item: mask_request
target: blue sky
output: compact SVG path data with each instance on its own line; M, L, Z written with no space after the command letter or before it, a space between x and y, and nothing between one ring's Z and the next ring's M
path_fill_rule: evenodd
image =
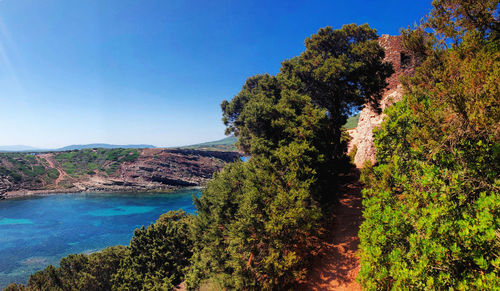
M119 144L144 143L160 146L175 146L214 140L225 137L219 103L237 94L247 77L261 73L277 74L282 60L298 55L304 48L304 39L322 27L329 25L338 28L347 23L368 23L381 34L398 34L400 28L413 24L429 12L431 1L259 1L83 0L0 0L0 145L22 144L47 148L76 144L101 142Z

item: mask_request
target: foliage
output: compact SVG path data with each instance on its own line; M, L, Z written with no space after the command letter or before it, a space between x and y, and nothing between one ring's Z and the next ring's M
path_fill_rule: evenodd
M225 168L210 184L202 196L197 202L198 216L194 224L194 234L196 239L193 263L187 282L191 288L197 286L199 280L208 279L214 280L227 288L260 288L269 289L275 286L285 286L303 277L307 261L304 260L309 251L314 248L314 238L318 236L319 220L321 213L318 207L311 205L310 188L312 181L301 182L293 177L280 177L276 173L269 162L252 158L246 163L236 163Z
M25 153L0 153L0 176L4 176L12 182L17 183L23 183L28 184L35 188L40 188L44 186L44 182L47 184L54 180L59 176L59 172L55 173L50 171L49 166L42 160L31 154Z
M342 141L342 127L351 113L359 110L367 103L371 104L374 109L378 109L378 104L384 88L387 86L386 79L394 72L391 64L383 61L385 53L383 48L378 44L376 31L365 24L359 26L355 24L348 24L337 30L327 27L321 29L305 41L306 50L299 56L284 62L280 73L293 82L296 79L300 80L300 85L293 84L301 93L309 95L314 103L326 109L331 125L332 153L334 159L342 159L345 154L345 145Z
M286 287L305 278L308 261L315 249L321 232L321 219L327 205L335 200L337 173L345 171L349 158L345 155L347 136L343 128L350 110L370 100L376 103L385 84L385 79L392 71L391 66L382 62L384 53L376 41L375 31L366 26L348 25L339 30L322 29L306 41L306 51L298 57L284 63L280 74L273 76L266 74L248 78L241 90L233 99L222 103L223 120L227 128L226 133L238 137L237 147L252 158L247 162L229 165L209 183L201 198L196 199L198 213L193 222L194 249L191 267L186 280L188 288L196 288L206 283L229 289L261 289L268 290Z
M499 38L500 26L497 9L499 0L433 0L433 9L428 18L425 26L432 29L437 33L445 37L452 38L455 42L459 42L463 38L465 34L472 31L476 31L480 33L482 37L490 36L494 39Z
M12 284L7 287L7 290L102 290L111 290L111 276L118 269L121 259L125 257L127 253L126 247L120 246L116 246L107 248L99 252L88 255L79 254L75 255L70 255L62 259L60 263L60 267L49 266L45 269L30 276L27 286Z
M170 290L175 286L182 282L185 269L191 256L192 242L190 238L190 231L189 226L191 217L182 211L171 211L164 214L153 224L146 228L144 227L136 230L130 244L128 255L121 261L120 266L113 278L113 290Z
M365 220L360 229L362 267L359 279L366 289L496 289L500 288L499 270L500 262L498 255L500 251L499 233L500 225L500 181L498 177L500 168L500 110L498 97L500 92L499 42L485 36L481 25L474 27L472 22L455 21L447 24L460 28L461 34L446 33L460 39L449 49L433 45L421 44L425 56L414 76L405 80L406 95L403 101L386 110L387 118L375 135L378 164L364 170L363 181L368 187L364 192ZM441 15L440 8L441 3L455 3L454 10L475 15L486 12L469 11L471 6L480 7L479 1L435 1L435 9L430 17ZM431 19L428 23L441 23L441 19ZM417 39L414 33L409 33L406 37ZM420 40L431 41L434 37Z
M102 174L113 175L121 164L125 162L133 162L139 157L140 153L138 149L123 149L119 148L115 149L99 149L86 149L55 153L54 156L57 162L61 164L63 169L70 175L74 177L91 173L99 172Z
M266 111L255 108L267 105L251 98L241 114L247 114L261 121L262 128L267 128L269 133L274 129L274 141L255 138L244 140L249 142L248 148L254 153L248 162L229 165L209 183L201 198L196 200L198 215L194 221L195 247L192 266L187 282L191 288L196 287L204 278L214 280L226 287L239 289L247 287L270 289L274 286L285 286L303 277L307 255L313 246L314 239L318 234L321 211L316 202L324 192L320 191L321 187L317 180L317 174L324 165L325 159L313 145L320 142L318 133L328 124L323 110L313 106L309 97L285 90L282 97ZM248 134L265 136L266 132L259 130L244 120L243 124L248 124ZM270 76L262 76L263 83L269 81ZM270 110L273 120L268 117Z

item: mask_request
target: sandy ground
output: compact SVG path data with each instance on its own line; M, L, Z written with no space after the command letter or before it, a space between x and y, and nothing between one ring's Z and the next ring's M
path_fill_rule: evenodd
M355 281L360 268L359 259L356 254L359 243L358 233L359 227L362 221L361 186L356 177L355 181L344 186L344 193L334 210L335 216L331 222L327 237L323 243L321 255L316 258L310 271L308 282L297 289L304 290L362 290L360 285Z

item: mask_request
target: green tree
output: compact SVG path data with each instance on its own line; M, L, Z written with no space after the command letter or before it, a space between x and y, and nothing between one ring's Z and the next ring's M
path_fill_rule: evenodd
M185 212L180 211L170 211L164 214L153 224L146 228L136 229L130 243L129 254L121 261L120 266L112 280L113 285L112 290L171 290L173 287L182 282L185 269L192 254L192 242L190 239L190 233L189 226L191 218Z
M316 165L322 166L325 157L312 144L320 142L318 134L327 124L324 110L313 105L309 97L285 90L274 104L269 104L269 111L257 109L266 106L265 101L250 98L241 110L242 116L246 114L261 121L262 126L274 132L275 142L254 137L247 140L249 147L254 154L248 162L229 165L209 183L201 198L196 200L198 214L193 224L195 246L191 269L187 279L188 287L192 288L196 287L205 280L212 280L227 288L256 288L271 289L278 286L286 286L304 277L307 258L318 235L321 210L315 198L320 196ZM258 129L249 130L249 134L254 134ZM266 76L262 80L268 81L270 77Z
M499 3L498 0L433 0L433 9L426 21L425 26L434 30L436 33L452 39L458 42L462 39L465 34L472 31L476 31L480 33L482 37L487 37L498 38L500 31L500 23L497 8Z
M334 142L331 138L332 127L325 110L314 104L308 95L300 94L293 88L292 83L300 83L299 79L289 80L282 75L276 77L268 75L258 75L248 78L239 94L235 96L231 102L225 101L221 105L223 112L223 121L227 127L226 134L234 133L238 138L237 146L246 154L253 157L266 157L273 163L279 162L278 151L295 142L307 143L311 150L306 153L310 158L308 166L313 168L318 179L315 184L316 188L313 194L317 201L331 201L335 199L335 190L333 185L335 181L335 172L345 169L349 159L344 156L341 162L333 160L333 146ZM345 145L345 137L341 142Z
M126 256L128 248L121 246L107 248L99 252L88 255L79 254L75 255L70 255L60 260L60 267L49 266L43 270L35 273L30 276L27 286L12 284L7 287L7 290L104 290L111 290L111 278L118 268L122 259Z
M383 48L378 44L376 31L366 24L362 25L350 24L334 31L331 27L322 28L315 34L305 40L306 50L299 56L283 62L281 74L292 80L299 79L300 83L296 87L301 93L309 95L314 103L326 109L331 125L331 136L334 159L338 160L344 157L346 149L346 143L342 141L342 127L346 122L350 113L359 109L365 104L369 103L378 110L378 103L387 84L386 79L394 72L391 64L383 61L385 53Z

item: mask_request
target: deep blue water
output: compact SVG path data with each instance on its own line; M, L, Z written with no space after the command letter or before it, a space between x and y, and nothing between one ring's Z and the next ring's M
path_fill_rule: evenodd
M154 222L161 214L171 210L181 209L192 214L195 210L192 199L193 194L199 195L200 190L183 190L172 193L137 193L133 194L111 193L90 193L62 194L13 199L0 201L0 290L12 282L25 283L31 273L42 269L51 264L57 265L61 258L71 253L91 253L109 246L118 245L128 245L133 233L134 229Z

